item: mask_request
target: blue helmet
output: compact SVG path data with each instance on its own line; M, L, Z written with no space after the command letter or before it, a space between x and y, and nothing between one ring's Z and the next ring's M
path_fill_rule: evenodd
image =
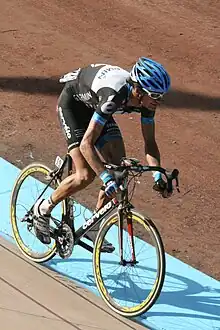
M155 61L145 57L141 57L132 68L130 75L132 81L138 83L140 87L144 90L146 90L157 93L166 93L168 90L170 86L170 78L167 72L161 64Z

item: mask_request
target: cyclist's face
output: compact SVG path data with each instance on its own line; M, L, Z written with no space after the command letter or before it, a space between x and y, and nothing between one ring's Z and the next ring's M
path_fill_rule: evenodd
M157 100L153 99L146 94L145 93L142 97L140 102L141 106L148 108L150 110L155 111L157 106L158 105L159 105L161 100Z
M148 108L150 110L155 111L157 106L159 105L162 98L158 99L154 99L150 97L147 93L143 93L138 87L134 87L136 88L133 88L132 96L133 96L131 100L132 105L136 107L140 107L140 106Z

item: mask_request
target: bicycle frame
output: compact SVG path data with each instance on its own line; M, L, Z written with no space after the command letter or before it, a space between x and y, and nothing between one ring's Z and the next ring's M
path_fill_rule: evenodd
M113 210L118 209L118 215L119 219L118 223L119 231L118 229L119 237L119 246L120 250L121 264L125 264L125 261L123 258L123 228L124 210L128 211L133 207L128 200L128 191L126 186L120 193L119 200L115 198L108 202L87 220L85 220L82 226L76 231L74 225L74 218L73 209L71 201L71 198L66 198L64 202L65 203L66 213L67 214L63 215L61 223L56 220L57 219L52 218L58 227L62 226L63 223L67 223L72 230L74 237L74 245L79 245L87 250L93 254L93 248L88 244L80 240L87 234L88 230L89 231L98 224L103 221L104 218L110 214ZM59 157L59 168L52 171L50 181L42 193L42 195L47 188L51 183L55 177L61 181L64 170L67 165L68 175L72 175L72 159L70 155L66 154L64 161ZM126 263L132 263L132 264L136 262L134 249L133 228L131 219L127 214L128 227L128 231L131 243L132 253L132 260ZM57 229L51 229L51 237L56 238L57 234Z

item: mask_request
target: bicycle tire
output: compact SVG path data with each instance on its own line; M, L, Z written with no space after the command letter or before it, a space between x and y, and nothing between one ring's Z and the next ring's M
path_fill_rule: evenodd
M50 249L48 247L48 251L40 253L35 253L30 250L25 244L21 237L19 232L16 213L17 211L17 202L18 196L24 182L29 176L34 175L38 173L43 175L48 176L51 171L50 168L40 163L32 163L24 168L20 173L15 182L12 192L10 206L10 212L12 228L14 238L19 248L24 255L29 259L35 262L40 263L45 262L51 259L55 256L56 252L56 242L54 241ZM62 206L62 212L65 212L65 204L63 201ZM59 180L55 179L56 186L60 184Z
M94 247L93 260L93 268L95 280L98 290L101 296L107 305L115 312L125 317L135 317L140 315L144 313L152 307L158 298L161 292L164 283L166 263L165 262L165 253L163 243L159 233L156 227L151 219L144 217L140 214L131 210L133 222L136 221L144 226L144 227L150 234L154 241L156 246L157 262L158 267L157 272L157 276L154 284L151 291L144 300L139 304L133 307L122 306L116 302L109 292L108 288L102 275L101 266L101 247L106 235L110 228L118 222L118 216L117 211L104 221L98 233Z

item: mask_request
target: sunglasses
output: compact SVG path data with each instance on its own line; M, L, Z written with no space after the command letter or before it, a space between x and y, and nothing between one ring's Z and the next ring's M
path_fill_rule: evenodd
M144 88L143 93L147 94L150 98L151 98L155 100L161 100L163 97L165 93L161 93L151 92L145 89Z

